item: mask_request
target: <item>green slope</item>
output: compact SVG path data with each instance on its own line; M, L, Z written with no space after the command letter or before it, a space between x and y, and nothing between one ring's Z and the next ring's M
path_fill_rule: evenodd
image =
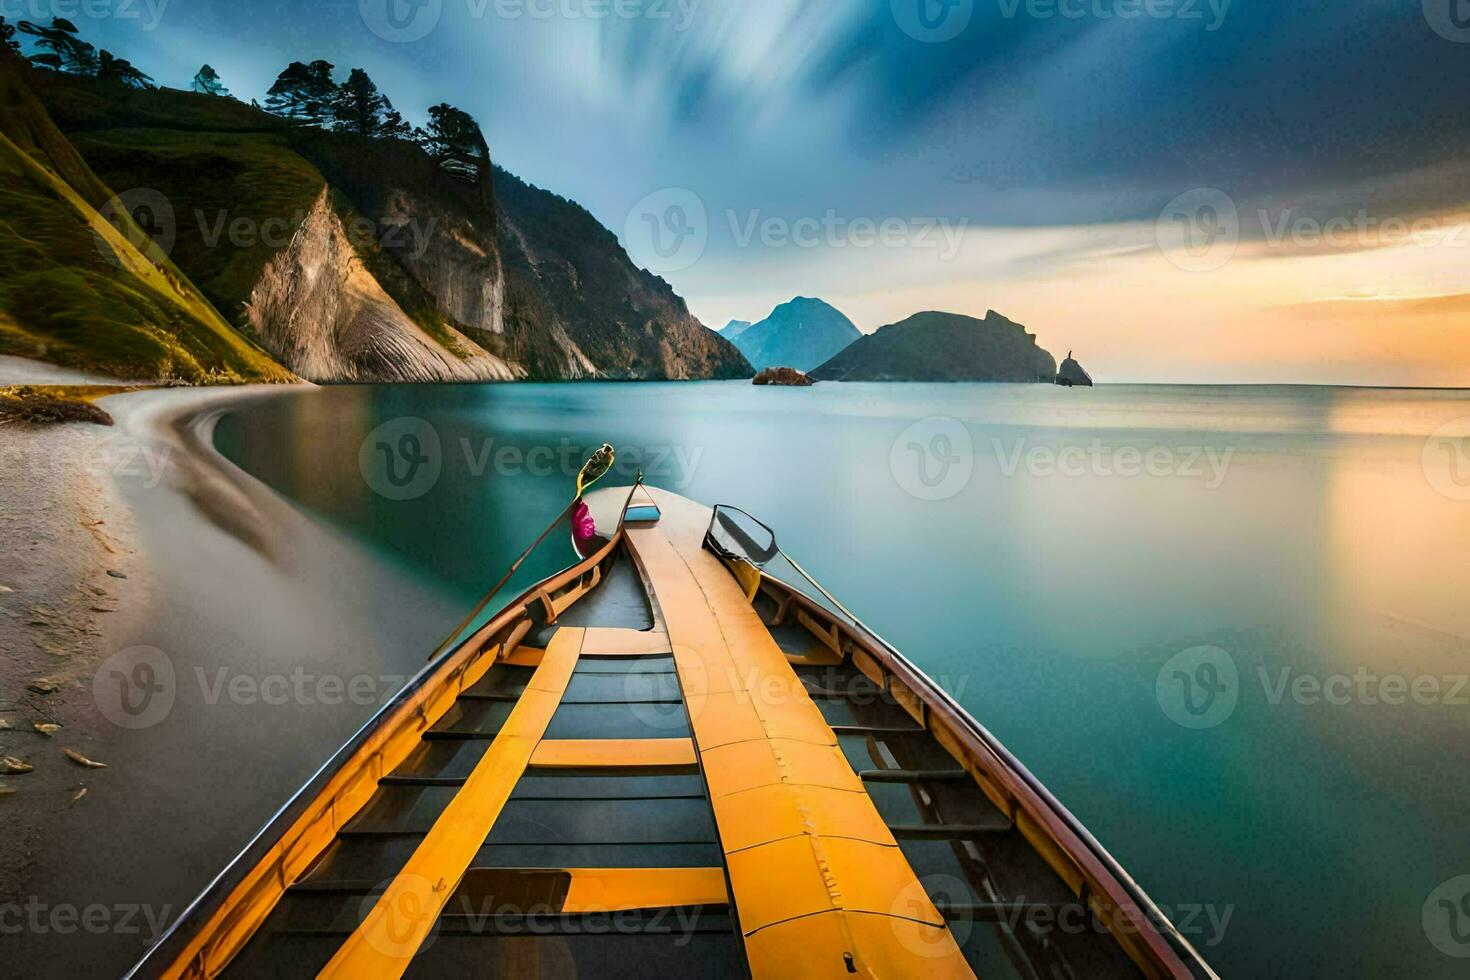
M60 132L24 83L30 71L8 54L0 55L0 252L9 259L0 278L0 352L44 359L65 366L139 379L174 379L196 383L291 379L291 375L229 326L209 302L134 223L124 210L105 206L113 195Z

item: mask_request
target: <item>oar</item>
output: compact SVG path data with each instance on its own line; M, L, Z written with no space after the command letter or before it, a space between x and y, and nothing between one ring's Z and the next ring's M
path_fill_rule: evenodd
M465 630L479 617L490 601L510 580L529 556L550 534L560 523L568 518L581 500L584 491L612 469L615 452L611 444L605 444L585 462L578 475L576 496L566 507L515 560L504 574L460 623L430 655L429 660L433 661L445 652Z

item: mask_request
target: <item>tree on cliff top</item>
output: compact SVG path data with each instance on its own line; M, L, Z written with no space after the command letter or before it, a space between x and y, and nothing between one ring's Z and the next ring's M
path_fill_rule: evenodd
M191 90L195 93L226 97L230 95L229 91L223 84L216 70L208 64L204 64L192 79Z
M323 60L317 60L308 64L293 62L281 72L268 92L265 108L275 114L311 125L321 125L330 118L337 93L337 87L332 78L333 65Z
M482 131L474 118L464 111L445 103L430 107L428 126L424 136L423 147L448 173L471 184L481 184L488 178L490 171L490 155Z
M135 67L126 59L116 57L110 51L103 49L99 56L97 75L100 80L117 82L129 87L138 88L153 88L153 79Z
M380 92L375 84L363 69L353 68L347 80L335 92L332 108L336 129L370 137L399 136L408 129L386 96Z
M55 17L48 28L23 19L17 25L21 33L34 37L36 46L42 49L41 53L31 55L29 60L37 65L75 74L96 75L98 71L99 61L95 47L79 38L77 26L65 18Z

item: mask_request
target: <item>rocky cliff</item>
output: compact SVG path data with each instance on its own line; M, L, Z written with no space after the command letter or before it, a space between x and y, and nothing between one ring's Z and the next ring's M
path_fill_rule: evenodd
M244 304L243 315L254 336L283 363L307 380L331 382L405 382L511 380L517 375L503 360L489 354L452 327L444 326L437 339L411 320L365 268L324 188L287 245L267 262Z
M157 245L247 342L254 341L300 375L319 381L451 381L541 378L691 379L752 375L738 350L697 322L667 283L633 266L616 239L581 207L498 170L475 185L452 176L412 144L299 128L233 100L168 90L138 91L57 73L22 69L51 114L104 184L121 191L122 210L147 209Z
M927 311L883 328L858 340L810 374L814 379L824 381L915 381L1050 382L1056 377L1056 361L1022 326L991 310L984 320L957 314Z

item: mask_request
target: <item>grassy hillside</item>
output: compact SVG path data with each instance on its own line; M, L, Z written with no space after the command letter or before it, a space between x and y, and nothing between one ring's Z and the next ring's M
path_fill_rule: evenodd
M42 358L64 366L130 378L168 378L198 383L290 379L290 374L234 331L122 209L109 209L109 218L98 211L113 195L60 132L23 82L29 70L8 55L0 56L0 230L0 251L10 260L0 281L0 353Z
M227 319L239 323L238 311L269 259L286 245L326 183L320 172L286 146L281 134L251 134L139 129L120 129L75 134L74 142L92 167L123 193L142 188L163 196L172 209L170 257Z

